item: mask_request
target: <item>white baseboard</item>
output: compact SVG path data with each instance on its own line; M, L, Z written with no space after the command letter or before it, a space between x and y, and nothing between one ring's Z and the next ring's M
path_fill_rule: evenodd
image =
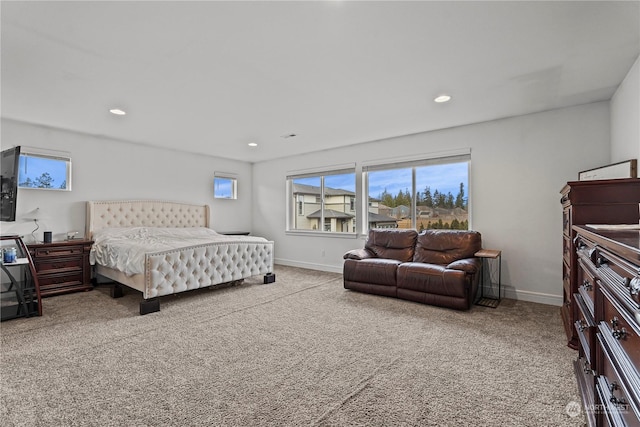
M528 291L523 290L519 290L511 286L502 285L502 294L503 298L525 301L557 306L561 306L563 302L563 296L559 295Z
M519 290L511 286L502 285L502 297L505 298L551 305L560 307L563 303L563 299L562 295L558 295L521 290ZM273 261L276 264L322 271L338 273L342 273L342 266L338 267L330 265L304 262L277 258Z
M330 272L339 273L343 272L342 266L338 267L330 265L311 263L277 258L273 260L275 264L309 269Z

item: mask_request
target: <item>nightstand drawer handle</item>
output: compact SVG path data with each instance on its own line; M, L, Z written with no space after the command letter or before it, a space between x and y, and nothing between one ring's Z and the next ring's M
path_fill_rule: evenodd
M578 329L580 332L584 332L584 330L588 328L588 326L581 318L578 322Z

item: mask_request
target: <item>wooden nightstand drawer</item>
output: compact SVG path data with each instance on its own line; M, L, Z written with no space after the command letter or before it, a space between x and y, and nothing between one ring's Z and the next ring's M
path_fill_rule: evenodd
M67 286L78 286L83 284L83 276L81 270L80 272L68 274L59 274L39 276L39 280L41 292Z
M80 256L75 258L53 259L40 260L35 262L36 268L38 272L39 276L48 274L72 271L82 271L83 267L83 260Z
M60 257L74 255L78 256L82 255L83 251L83 246L65 246L63 247L53 247L39 248L35 250L35 257L39 258Z

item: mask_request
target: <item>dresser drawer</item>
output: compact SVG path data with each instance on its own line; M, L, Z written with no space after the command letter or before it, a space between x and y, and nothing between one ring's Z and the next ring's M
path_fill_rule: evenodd
M83 268L83 259L80 257L75 257L71 258L67 258L53 259L49 258L34 261L38 272L39 277L48 274L75 271L81 271Z
M609 421L614 420L618 417L625 421L623 425L640 427L640 398L638 394L637 383L640 379L634 367L629 365L621 353L621 348L612 341L605 326L601 322L598 335L599 344L602 348L602 370L597 380L599 394L604 398L601 403L607 409Z
M582 296L578 294L574 294L574 299L577 309L575 315L577 319L574 324L585 356L588 362L593 366L595 363L595 333L596 325L590 312Z
M599 290L603 296L603 318L600 329L605 329L608 333L607 337L612 337L635 367L640 366L640 327L633 315L625 309L605 285Z
M63 287L71 287L83 284L83 275L81 271L80 272L64 273L48 275L40 277L39 275L38 279L42 293L55 288L57 289Z
M638 322L640 322L640 266L630 263L603 249L599 249L596 262L597 268L597 276L607 285L620 301L629 311L638 315Z
M594 311L594 303L595 299L594 297L596 285L596 279L589 262L584 260L583 258L579 258L578 262L579 266L578 273L578 292L584 299L586 304L589 308L591 316L595 316Z
M629 424L624 420L624 415L628 415L629 411L628 404L623 403L618 400L620 397L613 393L620 394L617 388L617 384L613 384L609 383L608 378L604 376L599 376L596 381L596 386L598 401L598 412L602 414L602 425L612 427L626 427L630 426L637 427L636 423Z
M592 368L590 363L583 357L578 357L574 362L574 372L578 381L578 384L582 392L581 394L584 396L594 396L595 388L595 377L596 373ZM595 406L590 405L586 408L591 409Z
M49 247L43 248L39 248L35 249L34 254L34 258L39 258L56 257L56 258L75 255L79 256L83 254L83 246L81 245L70 246L69 244L65 246Z

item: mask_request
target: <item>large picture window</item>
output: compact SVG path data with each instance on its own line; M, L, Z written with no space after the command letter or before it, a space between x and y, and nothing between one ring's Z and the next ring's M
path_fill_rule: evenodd
M341 169L327 172L292 175L287 177L289 192L288 198L290 207L288 230L293 231L298 231L302 230L309 231L339 233L355 233L355 210L354 201L356 196L355 189L355 169Z
M468 196L470 155L466 154L430 159L364 166L368 211L368 228L414 228L420 231L427 229L469 229L469 200Z
M18 173L18 188L41 189L71 191L71 159L68 154L26 147L22 147L20 151Z

